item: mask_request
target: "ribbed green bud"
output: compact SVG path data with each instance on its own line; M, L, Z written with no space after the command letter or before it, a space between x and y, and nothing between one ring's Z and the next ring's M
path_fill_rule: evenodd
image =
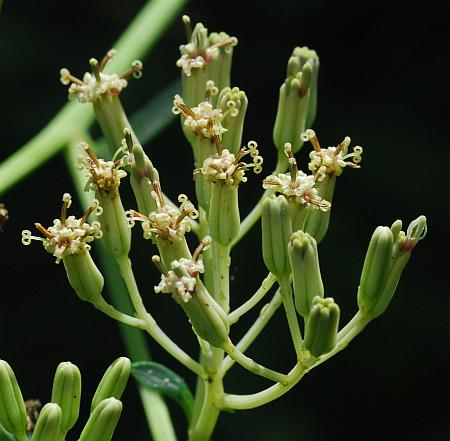
M100 402L107 398L114 397L112 398L120 399L126 387L131 371L131 361L125 357L120 357L113 362L108 368L102 378L93 397L91 407L91 413L98 406Z
M204 286L200 279L197 278L195 288L190 299L186 302L175 296L174 297L186 313L194 330L197 335L215 347L221 348L228 340L229 330L229 322L227 314L223 310L221 306L213 299ZM179 278L188 276L187 272L180 266L172 264L172 268Z
M0 422L5 428L19 439L22 440L26 435L26 429L27 417L23 398L13 370L7 362L3 360L0 360Z
M425 216L420 216L409 225L406 235L401 229L401 221L397 220L391 227L377 227L370 242L363 267L358 294L358 305L361 313L370 319L377 318L386 310L393 296L403 270L409 260L412 251L419 241L423 239L427 232L427 225Z
M32 441L61 441L62 419L63 421L62 411L59 405L55 403L47 403L41 410L32 435Z
M289 214L289 204L284 196L266 198L263 203L261 220L262 224L262 244L263 258L267 269L276 276L278 280L288 277L291 270L287 246L292 234L292 229L291 220Z
M192 144L195 162L195 166L197 169L202 168L206 159L216 154L216 148L211 139L201 136L197 136ZM211 183L204 178L200 173L195 176L195 190L198 203L206 212L208 212L211 195Z
M81 375L77 366L69 362L63 362L58 365L55 374L53 384L51 402L58 404L61 409L62 414L61 423L61 432L64 436L75 424L78 418L80 405L81 393Z
M101 224L103 235L100 241L104 246L108 253L112 255L116 259L128 256L131 246L131 228L120 198L118 191L108 192L96 191L96 197L103 210L101 215L98 218Z
M63 261L67 276L70 284L80 299L95 304L100 300L104 284L103 276L95 264L89 252L82 252L78 254L68 254L63 257Z
M288 247L292 270L294 295L296 310L303 318L307 319L310 313L314 297L324 298L324 290L320 271L316 240L308 234L300 230L292 234Z
M274 142L280 154L284 153L284 147L285 143L291 143L293 153L295 153L302 147L303 142L300 136L306 128L310 128L313 123L315 117L317 102L317 81L319 61L316 52L305 47L296 47L288 62L287 73L287 77L280 90L278 109L273 134Z
M314 298L308 321L306 325L304 345L310 352L313 356L318 357L329 352L335 347L340 315L340 310L338 306L332 298L322 298L318 296Z
M361 276L358 294L358 305L361 312L374 318L380 315L384 310L384 304L380 309L377 305L383 292L383 289L391 271L393 247L394 244L392 231L387 227L378 226L373 233L366 255Z
M222 89L218 97L217 104L217 108L221 108L225 115L222 121L222 126L228 130L222 135L222 145L232 153L236 154L242 146L242 136L245 117L248 104L248 100L245 93L237 87L232 88L227 87Z
M308 209L305 217L302 229L314 237L317 243L320 243L325 236L328 230L330 220L331 210L324 211L315 209ZM315 187L317 190L319 195L322 199L332 203L336 180L336 175L327 175L323 181L316 182Z
M114 398L107 398L99 403L91 414L81 434L79 441L110 441L112 437L122 411L122 403L118 400Z
M240 227L240 219L238 199L238 186L229 184L225 182L219 181L211 183L211 196L208 215L208 223L211 236L213 240L222 245L227 246L238 236Z
M154 181L159 181L159 174L140 145L134 145L132 149L132 153L135 161L130 168L130 181L136 200L139 212L147 215L151 212L157 209L156 202L152 195Z

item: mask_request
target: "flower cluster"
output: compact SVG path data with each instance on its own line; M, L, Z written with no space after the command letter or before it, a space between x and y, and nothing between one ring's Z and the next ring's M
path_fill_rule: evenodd
M222 181L230 185L237 185L241 182L246 182L247 178L244 172L249 169L253 169L254 173L259 174L262 170L263 157L259 155L256 141L250 141L246 147L242 147L236 155L232 154L226 149L221 150L217 155L207 158L201 168L194 170L194 175L201 174L206 180L216 182ZM253 158L253 163L246 163L241 160L248 154Z
M179 194L178 201L182 204L177 208L167 204L165 202L158 182L154 182L154 189L152 195L156 201L158 209L152 212L148 216L131 209L127 214L131 222L138 221L142 222L143 234L144 238L156 240L161 239L167 241L172 241L178 238L182 238L186 232L190 232L191 224L189 219L196 219L199 215L198 211L188 199L187 195Z
M87 154L87 156L83 155L78 158L77 167L80 170L86 169L88 172L88 181L86 185L86 189L90 189L94 191L99 191L112 192L117 191L120 184L120 180L128 175L125 171L121 169L125 161L128 156L122 158L117 160L107 161L98 158L90 147L85 143L81 143L80 146ZM122 151L121 147L118 152Z
M114 96L119 94L123 88L127 87L127 82L126 78L132 75L135 77L140 77L143 67L141 62L137 60L133 62L131 67L126 71L121 74L108 74L103 71L109 61L116 55L116 51L112 48L105 56L100 63L95 58L91 58L89 62L93 71L85 73L82 80L72 75L68 69L64 68L60 70L60 81L65 85L69 85L69 99L77 98L81 102L95 102L100 98L107 94Z
M286 143L285 149L286 153L289 158L289 163L290 173L280 173L276 175L270 175L263 180L263 189L273 189L274 191L283 195L289 200L293 200L295 204L300 206L316 208L322 211L328 211L331 207L331 203L320 197L316 188L316 179L314 175L308 175L297 168L297 164L292 152L290 143Z
M182 258L181 259L172 261L171 266L172 269L161 275L161 281L154 289L156 293L171 293L186 303L192 298L192 294L195 289L198 274L204 272L204 266L202 260L197 260Z
M89 242L102 237L101 226L99 222L95 221L90 224L86 222L89 216L95 209L99 208L97 201L93 201L88 209L80 219L75 218L75 216L67 216L67 210L70 206L72 201L70 194L66 193L63 196L63 204L60 218L53 221L53 225L47 228L43 227L39 222L35 224L38 231L42 233L44 237L33 236L30 230L22 230L22 244L29 245L32 240L37 240L42 242L45 249L56 257L56 263L59 263L66 255L83 253L90 250Z
M319 143L316 135L314 131L309 128L302 136L302 141L311 141L314 148L309 155L311 160L308 166L309 170L315 175L317 181L323 181L327 175L333 175L337 176L341 175L344 167L360 168L361 157L363 150L361 146L355 146L352 153L348 153L348 149L351 141L350 137L346 136L342 142L336 147L329 147L325 149L322 149ZM351 162L347 160L351 158Z

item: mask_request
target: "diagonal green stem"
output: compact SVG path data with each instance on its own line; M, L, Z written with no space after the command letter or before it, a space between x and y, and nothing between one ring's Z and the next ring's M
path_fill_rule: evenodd
M93 122L94 114L91 108L75 102L69 102L61 110L48 124L43 130L3 162L0 166L0 196L44 163L76 138L77 134L81 133ZM146 5L115 44L118 53L108 67L113 70L121 71L126 69L133 60L146 54L158 40L164 30L183 6L187 0L151 0Z

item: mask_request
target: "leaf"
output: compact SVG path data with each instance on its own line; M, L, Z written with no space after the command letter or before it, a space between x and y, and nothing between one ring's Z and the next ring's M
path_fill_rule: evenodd
M185 413L188 420L190 422L192 415L194 400L192 393L184 380L177 374L163 365L155 362L146 361L132 363L131 373L138 382L149 389L156 391L176 401L182 408Z

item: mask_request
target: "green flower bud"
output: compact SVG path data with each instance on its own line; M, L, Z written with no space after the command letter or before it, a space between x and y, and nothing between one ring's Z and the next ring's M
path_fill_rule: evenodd
M222 89L218 97L217 107L222 109L225 115L222 121L222 125L228 130L222 135L222 145L230 151L231 153L236 154L242 145L242 136L245 117L248 104L248 100L245 93L236 87L231 88L227 87Z
M205 138L201 136L198 136L193 143L193 147L195 167L198 168L202 167L206 159L212 156L216 153L216 148L209 138ZM205 179L203 175L195 175L195 192L199 206L202 207L207 213L209 210L209 205L211 197L211 183Z
M89 60L92 72L85 73L82 80L73 76L68 69L64 68L60 71L61 76L60 80L65 85L70 85L69 90L69 99L77 98L81 102L92 102L96 116L103 133L113 154L121 143L124 128L131 128L120 101L119 94L128 84L126 78L132 76L138 79L142 74L142 62L135 60L128 70L120 74L108 74L103 71L111 59L116 55L116 51L112 48L99 63L94 57ZM138 141L133 133L133 137L136 143Z
M59 405L55 403L47 403L41 410L32 435L32 441L61 441L62 419L62 411Z
M177 60L177 66L181 68L182 72L182 77L183 95L186 102L189 106L194 106L204 100L206 91L206 84L208 80L212 80L220 90L230 85L230 74L233 48L237 43L237 39L224 33L211 33L209 36L207 30L201 23L197 23L192 31L190 18L186 15L182 18L186 28L188 43L180 46L181 57Z
M114 397L112 398L120 399L128 382L131 370L131 361L125 357L120 357L113 362L108 368L102 378L93 397L91 407L91 413L98 406L100 402L107 398Z
M333 298L322 298L318 296L314 298L308 321L306 325L304 345L310 352L313 356L318 357L329 352L335 347L339 321L340 313L338 305L334 302Z
M358 292L358 305L361 313L370 319L377 318L386 310L393 296L402 272L410 258L411 252L420 240L424 238L427 232L426 216L420 216L409 225L406 235L401 229L401 221L397 220L391 227L378 227L373 234L365 259Z
M13 370L7 362L3 360L0 360L0 422L5 428L19 439L24 439L26 433L27 417L23 398Z
M62 413L62 417L60 422L61 428L61 432L64 436L75 424L78 418L80 405L81 393L81 375L77 366L69 362L63 362L58 365L55 373L53 385L51 402L59 405Z
M327 232L329 225L331 210L320 210L308 209L303 222L303 230L311 235L315 239L317 243L320 243L325 236ZM327 175L324 180L316 182L315 187L319 197L331 203L333 198L336 179L336 175Z
M211 183L211 197L208 215L208 223L211 237L216 242L224 246L228 246L238 236L240 227L240 219L238 199L238 186L219 181Z
M140 145L131 145L131 150L133 155L134 161L130 168L130 181L136 200L139 212L147 214L157 209L157 205L155 200L152 195L154 181L159 181L159 174Z
M98 216L102 227L103 234L101 241L105 248L115 259L119 259L128 256L131 246L131 228L120 197L119 192L108 193L97 191L96 196L102 209L102 214Z
M89 252L88 251L77 254L67 255L63 258L63 262L69 282L72 287L75 291L78 297L82 300L95 304L102 298L101 295L104 285L104 279L100 271L94 262Z
M79 441L110 441L112 437L122 411L122 403L118 400L111 397L100 402L95 408L91 414L81 434Z
M290 259L292 268L294 295L296 310L304 319L308 319L314 298L318 297L323 298L324 294L324 290L320 271L316 241L307 233L300 231L294 232L288 245Z
M286 199L282 196L265 198L263 203L261 220L262 224L262 245L263 257L266 267L279 279L288 277L290 273L290 265L287 245L292 234L291 220L289 214L289 205Z
M303 141L300 135L308 128L312 125L315 117L317 102L317 81L319 61L316 52L305 47L302 48L296 47L288 63L286 82L280 87L280 92L278 108L273 135L275 145L282 155L285 143L291 143L294 154L302 147Z
M222 307L213 299L206 289L198 276L199 274L205 272L202 260L184 259L176 260L171 263L171 270L167 271L161 263L159 256L154 256L153 261L162 272L161 281L158 286L155 286L155 292L170 293L176 302L181 306L188 317L191 324L196 334L201 338L205 340L215 347L221 347L228 341L229 327L229 322L227 314L223 311ZM199 254L198 250L194 255Z

